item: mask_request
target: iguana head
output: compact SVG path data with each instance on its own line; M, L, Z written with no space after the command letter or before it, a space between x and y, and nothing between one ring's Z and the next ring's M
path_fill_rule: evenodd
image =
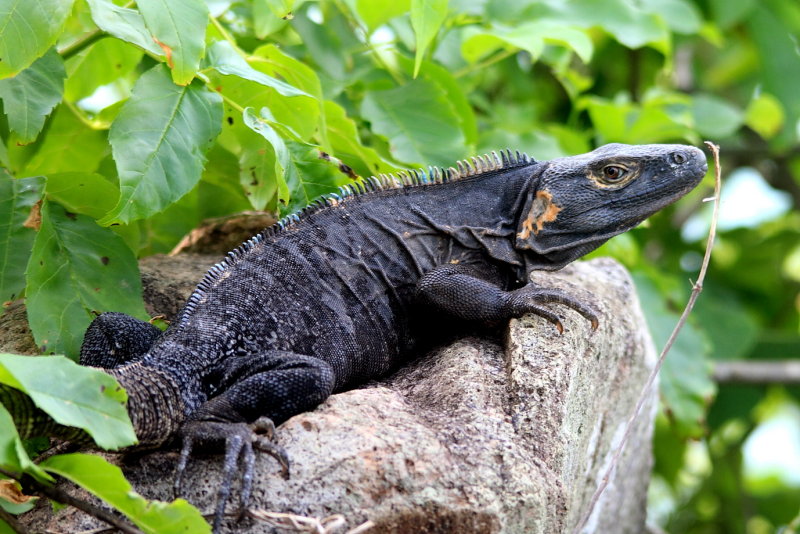
M537 255L532 267L542 269L556 269L596 248L610 238L632 228L660 209L681 198L701 181L708 169L704 153L695 147L680 145L635 145L609 144L583 155L555 159L546 163L528 195L518 219L515 248L533 250Z

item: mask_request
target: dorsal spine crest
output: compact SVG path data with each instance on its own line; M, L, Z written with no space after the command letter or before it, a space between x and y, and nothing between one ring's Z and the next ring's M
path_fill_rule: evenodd
M434 184L446 183L495 171L524 166L537 161L524 153L506 149L456 162L455 166L445 168L432 166L427 169L402 170L395 173L381 174L360 179L340 187L338 192L327 194L313 201L299 212L288 215L243 243L231 252L220 262L210 268L188 300L178 320L178 327L183 326L205 294L229 267L261 243L283 232L288 228L301 222L304 218L325 208L337 205L348 197L361 195L380 191Z

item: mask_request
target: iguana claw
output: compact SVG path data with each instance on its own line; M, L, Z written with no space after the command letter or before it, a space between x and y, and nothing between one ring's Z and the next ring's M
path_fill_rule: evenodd
M188 460L193 448L207 451L224 450L222 481L218 492L213 524L213 532L218 532L222 521L236 471L241 467L242 474L239 519L243 517L250 499L252 489L255 459L254 449L267 453L277 460L281 465L284 477L289 477L289 459L284 449L274 443L275 425L268 417L262 417L251 424L202 420L186 422L181 429L182 445L174 483L174 492L176 497L180 495L183 477Z
M563 325L556 314L540 306L540 304L560 304L573 309L589 321L593 331L599 327L599 319L596 311L568 293L558 289L540 288L532 284L509 293L509 304L513 315L518 316L527 313L535 314L551 322L557 329L559 334L563 334Z

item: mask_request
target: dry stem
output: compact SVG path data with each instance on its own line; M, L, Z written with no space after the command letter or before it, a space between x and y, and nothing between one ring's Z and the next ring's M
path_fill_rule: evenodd
M693 285L692 291L685 308L660 354L659 358L644 387L637 403L628 421L622 438L614 452L611 462L594 493L584 514L573 531L573 534L579 534L586 525L594 509L602 494L608 485L614 470L618 464L625 446L631 434L635 421L638 417L667 355L679 333L683 327L703 287L703 283L709 263L715 237L719 213L721 182L721 169L719 161L719 146L707 141L705 143L713 155L715 166L715 177L714 208L704 256L697 281Z

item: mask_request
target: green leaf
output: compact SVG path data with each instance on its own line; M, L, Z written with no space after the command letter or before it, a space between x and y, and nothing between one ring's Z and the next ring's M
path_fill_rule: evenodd
M474 32L462 41L462 54L467 61L474 63L501 48L511 46L528 52L534 62L541 56L546 43L561 45L568 49L572 50L585 62L590 62L593 51L593 44L586 32L572 25L546 19L522 23L512 28L496 28L490 31Z
M411 21L416 37L416 46L414 76L416 77L423 58L427 50L443 23L446 17L448 9L448 0L411 0Z
M58 202L70 212L85 214L95 219L99 218L109 211L116 204L119 193L118 189L103 176L95 173L67 172L63 173L54 173L47 176L46 194L48 199Z
M193 229L200 225L201 221L198 210L198 187L195 187L175 203L171 204L166 210L144 220L138 221L136 226L144 233L143 237L146 241L146 248L137 251L139 255L148 255L158 253L168 253L185 236Z
M238 154L245 150L253 150L255 158L264 157L264 139L254 134L242 121L239 109L250 107L257 109L268 108L275 118L276 124L282 130L303 140L310 140L317 131L320 120L320 103L311 97L285 97L272 88L235 76L217 76L211 81L224 97L223 109L225 117L219 142L229 150ZM259 69L272 69L267 60L253 63ZM263 209L263 204L257 201L252 205L256 209Z
M161 534L210 533L211 529L198 510L182 499L177 499L169 503L158 501L148 501L134 491L118 467L97 456L76 453L50 457L40 464L43 469L66 478L77 484L120 511L146 533Z
M384 161L374 149L364 146L359 136L357 125L347 115L344 108L332 101L326 99L324 106L326 121L326 132L335 156L339 158L356 170L359 175L366 176L375 175L384 172L392 172L399 169L395 166Z
M9 170L12 166L10 160L7 146L1 136L0 138L0 166Z
M272 126L275 122L266 109L262 109L260 118L256 116L253 108L246 108L244 116L245 124L265 139L269 146L250 143L245 144L240 164L242 184L254 203L253 196L257 196L259 203L264 204L276 195L280 212L291 213L299 210L321 195L333 191L348 180L335 167L320 159L320 152L317 148L291 141L285 142Z
M693 34L700 31L702 24L702 17L696 6L686 0L644 0L640 4L645 12L659 15L667 24L670 29L676 33L689 34Z
M373 131L386 137L389 141L392 155L402 162L432 165L450 165L456 160L467 156L465 138L459 124L460 120L446 96L434 83L423 80L415 80L405 85L389 90L368 92L363 100L362 115L371 122Z
M291 17L289 14L290 8L284 6L284 0L252 0L252 15L253 29L255 34L258 39L263 39L269 35L276 32L287 25L288 21ZM284 7L283 13L276 12L275 4Z
M0 467L10 472L17 473L26 473L32 475L41 482L53 481L53 479L44 471L31 461L25 449L14 424L13 418L4 405L0 402Z
M745 115L745 124L759 134L763 139L770 139L776 135L781 129L784 123L785 117L783 107L780 101L769 93L761 93L751 101L746 110Z
M390 20L407 12L411 7L411 0L356 0L355 5L355 9L359 16L367 25L370 30L374 30Z
M295 87L307 93L311 98L300 97L282 98L276 99L272 106L267 106L281 123L291 127L304 140L309 139L314 133L318 133L323 146L328 146L327 134L325 129L324 98L321 82L315 71L307 65L288 55L274 44L258 47L248 59L254 68L262 72L282 78ZM310 109L313 104L318 109ZM251 103L250 107L257 107Z
M504 47L507 42L493 32L484 32L472 30L468 28L465 33L465 37L461 45L461 53L465 60L470 63L475 63L494 52ZM525 49L531 55L534 60L540 56L545 44L538 35L534 34L526 37Z
M285 142L272 126L273 120L268 116L266 108L262 109L262 113L259 117L252 108L245 108L243 115L244 121L247 126L266 140L274 151L275 157L272 162L277 190L277 201L285 207L288 206L290 193L287 183L288 174L296 171L291 163L291 157ZM294 176L293 180L298 179Z
M708 357L709 350L707 339L691 322L686 322L665 361L660 376L660 386L662 402L681 436L698 438L704 434L706 410L716 391L716 386L711 377L712 367ZM679 314L668 309L665 303L664 292L659 290L652 278L640 271L633 274L642 307L656 347L660 350L665 344L679 318Z
M292 164L295 171L288 174L288 185L290 193L290 199L287 209L287 213L294 213L307 205L312 201L324 194L334 192L339 186L343 185L351 180L334 165L320 158L320 153L317 148L290 141L288 147L290 151Z
M681 95L671 95L663 98L656 97L648 98L640 105L627 102L614 102L592 96L581 102L588 110L592 123L602 143L617 142L633 144L668 142L683 138L694 142L697 136L691 126L693 122L687 98Z
M630 232L625 232L612 238L597 249L583 257L587 259L610 256L624 264L627 268L631 269L637 266L641 260L641 251L637 242Z
M477 121L471 104L464 91L463 85L446 69L432 62L424 61L421 66L418 76L421 80L433 82L443 94L452 107L458 118L458 121L465 138L465 142L468 147L466 150L470 153L474 152L478 137ZM398 61L410 74L413 64L410 59L400 56Z
M550 2L542 5L541 17L584 28L599 27L627 47L634 49L650 44L666 54L671 48L669 32L663 20L657 15L644 10L636 3L625 0L573 0L569 2Z
M759 325L733 292L712 282L705 284L702 298L699 298L693 312L699 323L704 326L704 331L711 343L711 350L710 357L715 360L723 360L741 359L750 355L753 348L756 344L759 330Z
M77 118L71 110L64 106L60 106L54 113L47 132L36 153L22 170L17 172L17 176L28 176L61 172L94 172L107 153L108 147L105 132L96 130L89 127Z
M99 226L89 217L69 213L55 203L43 202L41 209L41 224L27 268L27 308L28 318L35 340L44 352L60 352L77 356L84 331L92 319L94 311L120 311L142 318L147 317L141 298L141 285L136 258L120 237L110 230Z
M138 48L118 39L110 38L105 38L90 46L88 50L69 59L66 64L68 75L64 90L64 97L68 100L73 102L89 96L99 87L113 82L126 75L137 66L144 53Z
M45 412L59 424L84 429L103 449L117 449L135 444L137 440L125 407L127 395L113 377L98 369L81 366L64 356L34 357L0 353L0 382L28 394L36 406Z
M684 463L687 444L685 437L677 434L673 425L662 411L656 415L653 442L654 471L664 478L671 486L675 486Z
M248 129L251 134L242 140L238 162L238 171L240 184L253 209L260 211L267 209L268 204L276 197L279 177L283 171L283 167L276 165L275 151L266 139L259 135L252 135L253 131Z
M208 64L222 74L227 75L235 75L274 89L284 96L310 96L309 94L251 67L248 63L233 47L228 41L215 41L208 50Z
M33 228L25 226L33 207L41 197L44 187L44 177L35 177L15 180L0 168L0 302L16 299L25 287L25 269L36 234Z
M54 45L61 32L72 9L74 0L4 0L0 5L0 79L12 76L27 68L38 58Z
M709 7L712 15L721 29L724 30L741 21L750 13L757 4L759 0L710 0Z
M800 95L797 90L800 85L800 55L797 50L796 36L797 32L796 17L792 12L788 12L782 17L777 3L773 6L766 5L762 2L758 2L755 8L746 21L746 26L750 33L758 54L758 76L754 81L765 91L775 96L783 103L786 120L781 131L775 140L789 147L789 143L797 143L798 135L796 124L800 117ZM797 7L790 2L787 7Z
M213 217L219 217L252 209L252 207L238 183L230 178L238 175L239 169L238 159L235 155L223 148L220 144L216 144L209 155L209 163L204 171L203 177L198 188L198 211L201 219ZM253 137L257 137L254 133L250 132Z
M205 33L209 15L206 3L202 0L139 0L137 4L147 26L157 43L163 50L175 84L186 85L191 82L197 71L205 51Z
M692 98L692 110L695 120L696 128L700 135L713 139L728 137L738 130L743 123L743 115L742 111L722 99L710 95L698 94Z
M62 96L64 80L66 76L63 62L56 50L52 49L30 66L12 78L0 80L0 97L3 101L5 114L8 118L9 128L17 134L20 143L25 144L34 141L44 125L46 117L61 100Z
M186 87L173 84L164 65L158 65L140 77L133 89L131 97L125 104L113 124L109 136L119 176L121 196L115 208L97 223L104 225L120 222L125 223L158 213L192 189L200 179L207 150L221 129L222 105L220 96L208 90L201 82L197 81Z
M90 7L93 20L99 28L117 38L135 45L159 57L165 57L165 51L154 42L153 37L145 26L144 20L139 12L135 10L115 5L111 0L86 0Z
M253 67L261 72L270 74L274 76L279 76L291 84L290 87L301 90L307 95L322 101L323 97L321 82L315 71L306 64L285 53L277 46L273 44L259 46L247 60Z

